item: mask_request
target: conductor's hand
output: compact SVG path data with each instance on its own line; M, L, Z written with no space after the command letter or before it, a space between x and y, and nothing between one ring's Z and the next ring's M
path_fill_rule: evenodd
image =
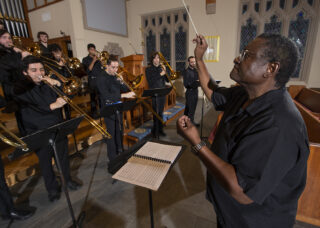
M202 60L203 58L203 56L208 46L208 45L203 35L198 35L194 40L193 38L193 43L196 43L196 47L195 48L194 53L196 60Z
M58 97L55 102L50 104L50 109L53 110L63 107L67 102L61 97Z
M189 118L188 117L184 115L178 119L176 123L177 127L177 133L183 137L193 145L195 145L201 142L201 140L198 132L196 128Z

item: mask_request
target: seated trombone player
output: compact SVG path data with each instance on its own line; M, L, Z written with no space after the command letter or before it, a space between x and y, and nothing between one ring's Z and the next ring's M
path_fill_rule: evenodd
M49 47L49 51L51 55L51 57L53 61L48 61L48 65L56 71L62 75L67 78L71 77L71 76L73 72L69 69L67 68L66 61L63 56L63 53L61 47L57 44L51 44Z
M33 88L20 95L16 95L15 98L20 106L20 111L22 115L22 123L26 133L29 134L50 127L63 121L61 109L66 103L64 99L58 96L50 87L53 86L58 86L62 85L59 81L46 77L44 67L40 59L33 56L29 56L23 59L23 69L22 74L34 84ZM39 159L40 170L43 176L46 188L48 192L48 197L51 202L60 199L61 188L53 171L52 163L53 151L52 147L48 145L36 151L35 151ZM70 173L68 153L68 139L66 138L56 143L57 150L62 168L62 173L70 190L77 190L81 185L71 179ZM45 79L51 86L43 82Z

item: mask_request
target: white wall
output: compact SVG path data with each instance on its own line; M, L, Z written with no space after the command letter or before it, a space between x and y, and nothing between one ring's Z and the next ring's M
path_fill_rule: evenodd
M72 29L72 25L70 22L71 17L70 16L70 10L69 5L67 1L62 1L55 4L50 5L46 7L30 12L29 16L31 28L34 41L37 41L37 35L38 31L46 31L50 38L61 37L60 30L66 33L66 35L71 35ZM51 19L47 21L43 21L42 17L46 17L48 15Z

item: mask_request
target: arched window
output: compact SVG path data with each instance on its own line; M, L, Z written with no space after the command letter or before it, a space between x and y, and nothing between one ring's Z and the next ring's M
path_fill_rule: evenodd
M182 71L186 67L187 57L188 18L185 10L186 9L183 8L174 10L156 13L142 16L142 22L145 44L144 49L144 53L148 58L145 58L145 63L147 63L149 57L153 51L161 51L163 55L170 64L173 69L177 71Z

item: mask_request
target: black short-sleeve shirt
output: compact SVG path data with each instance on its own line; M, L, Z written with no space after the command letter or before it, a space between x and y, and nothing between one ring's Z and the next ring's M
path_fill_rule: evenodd
M223 117L219 125L211 150L224 160L234 166L239 185L243 188L246 195L251 198L254 202L248 205L243 205L239 203L217 183L213 177L208 173L207 180L207 197L213 204L221 223L226 227L280 227L292 227L295 221L298 199L304 189L306 180L307 161L309 153L308 137L304 121L285 88L270 91L258 98L243 110L242 106L249 97L242 86L229 88L218 88L212 95L212 100L216 109L224 112Z

